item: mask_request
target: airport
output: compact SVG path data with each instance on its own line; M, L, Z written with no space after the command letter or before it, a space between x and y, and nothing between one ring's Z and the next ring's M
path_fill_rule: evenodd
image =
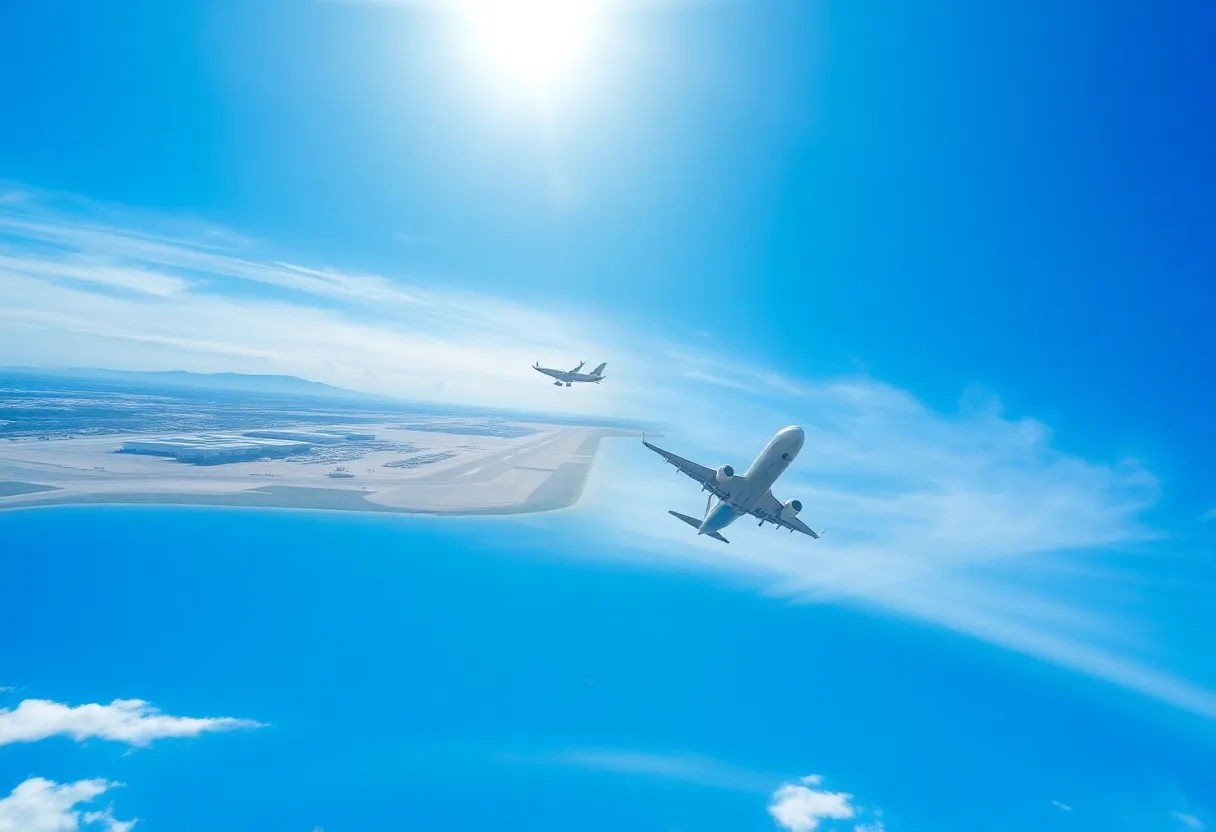
M178 461L203 465L255 460L261 458L279 458L307 452L313 447L309 442L273 438L251 439L231 435L201 434L192 436L129 440L124 442L118 452L123 453L170 457Z
M154 503L249 506L443 514L500 514L555 510L577 502L602 438L632 434L613 428L468 420L446 418L355 426L336 424L297 429L270 428L218 433L167 434L153 433L13 439L0 445L0 510L79 503Z

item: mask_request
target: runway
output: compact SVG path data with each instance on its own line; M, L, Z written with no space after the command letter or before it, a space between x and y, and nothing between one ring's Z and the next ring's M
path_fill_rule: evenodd
M94 437L12 441L0 445L0 510L76 504L178 504L464 515L508 514L557 510L577 503L603 437L630 435L622 430L542 424L520 424L534 433L519 438L442 432L442 425L422 429L386 424L358 426L360 430L376 434L377 442L367 445L351 444L338 449L342 465L308 459L268 459L212 465L194 465L166 458L117 452L127 441L166 434L128 434Z

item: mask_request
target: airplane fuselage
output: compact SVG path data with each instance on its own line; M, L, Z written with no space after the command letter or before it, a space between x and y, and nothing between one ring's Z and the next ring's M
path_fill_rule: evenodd
M605 376L593 374L571 371L565 371L549 368L533 367L539 372L555 379L559 382L563 382L567 384L578 382L597 382L602 380Z
M722 486L727 492L726 497L718 500L711 506L698 530L698 534L709 534L721 531L737 519L747 514L760 500L797 456L805 441L804 431L800 427L792 426L779 431L770 441L743 475L737 475Z

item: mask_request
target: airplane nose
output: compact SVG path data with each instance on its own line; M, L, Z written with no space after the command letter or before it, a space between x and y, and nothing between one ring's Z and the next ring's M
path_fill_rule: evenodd
M795 440L800 447L804 441L805 434L802 428L798 426L790 426L783 430L782 433Z

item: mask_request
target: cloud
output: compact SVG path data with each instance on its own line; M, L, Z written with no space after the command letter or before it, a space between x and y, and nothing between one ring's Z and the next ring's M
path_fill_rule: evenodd
M739 769L711 757L688 753L666 754L620 750L581 750L564 752L547 758L552 761L585 769L648 777L721 789L769 794L768 812L779 826L792 832L815 832L823 820L846 820L858 817L863 811L853 803L853 794L821 790L822 776L814 774L801 777L794 783L783 783L773 792L773 785L779 778ZM856 825L853 832L885 832L880 810L872 810L869 822Z
M61 735L80 741L95 738L117 741L141 748L158 739L180 737L194 737L204 733L228 731L260 727L258 723L243 719L177 717L165 715L142 700L116 700L109 705L89 704L74 707L46 700L25 700L15 709L0 709L0 746L20 742L32 742Z
M806 601L842 600L932 622L1100 678L1208 717L1216 717L1216 692L1170 669L1168 654L1151 636L1163 626L1147 609L1158 587L1143 580L1144 558L1128 555L1169 549L1170 541L1142 519L1161 494L1157 478L1138 460L1093 461L1057 448L1049 427L1031 418L1007 416L996 401L971 396L953 412L934 411L907 392L868 377L765 381L752 375L755 384L768 386L768 395L733 401L728 416L685 420L686 428L657 444L705 464L743 467L778 427L797 422L807 431L806 449L773 489L779 499L800 498L803 520L828 532L819 542L740 522L728 529L729 547L688 534L654 506L698 513L705 505L695 486L641 447L608 444L591 477L581 511L596 512L611 504L611 521L597 527L620 551L674 565L728 572L772 595ZM743 378L742 373L703 354L697 367L724 379ZM577 510L566 523L585 523Z
M0 832L74 832L82 826L89 830L103 830L107 832L130 832L137 821L119 821L114 818L111 809L85 812L78 809L81 804L87 804L117 785L100 779L86 780L61 785L42 778L32 778L22 783L7 797L0 799Z
M564 752L553 757L555 762L587 769L650 776L709 787L745 791L768 792L773 779L733 768L715 759L701 755L684 753L676 754L664 754L619 750L583 750Z
M0 206L0 350L11 363L127 369L287 373L350 388L425 400L661 420L669 426L670 449L706 463L744 465L778 427L797 422L807 430L806 450L775 488L779 497L802 499L804 520L829 534L814 543L737 524L729 548L691 535L653 507L676 499L693 512L702 507L691 482L656 475L662 467L645 452L608 443L597 463L580 509L595 512L611 501L614 511L597 515L597 528L623 558L639 556L704 570L726 571L776 596L811 601L841 599L928 621L1095 676L1206 716L1216 717L1216 693L1170 666L1174 655L1151 642L1161 623L1137 616L1137 602L1147 601L1128 551L1146 551L1167 537L1143 521L1162 491L1152 472L1136 460L1092 460L1059 448L1046 424L1005 414L994 399L969 394L955 410L932 409L909 392L869 377L801 378L713 350L702 337L690 346L635 331L590 311L445 288L434 277L377 275L301 264L231 231L173 218L143 216L21 190L22 198ZM573 362L607 360L618 369L603 396L558 396L529 369L532 361Z
M1178 821L1194 832L1202 832L1207 827L1200 819L1193 815L1177 811L1171 812L1171 817Z
M430 276L408 283L378 275L300 265L271 256L254 257L258 245L226 231L109 211L105 222L96 207L65 209L51 202L0 207L0 281L6 301L0 308L0 350L18 363L46 366L89 364L122 369L168 369L292 373L333 384L409 398L572 411L589 410L586 398L553 396L529 368L534 360L563 362L585 357L629 364L628 355L607 346L629 342L605 324L568 309L544 309L482 293L442 287ZM621 414L638 404L626 381L617 383L615 405Z
M1072 812L1073 808L1065 803L1058 801L1054 800L1050 803L1060 810L1064 812Z
M1207 521L1216 520L1216 507L1213 507L1204 512L1201 516L1201 520Z
M799 784L784 784L773 793L768 811L779 826L791 832L813 832L820 828L821 821L850 819L856 816L857 810L852 803L853 796L847 793L826 791L815 788L821 782L817 776L803 777Z

